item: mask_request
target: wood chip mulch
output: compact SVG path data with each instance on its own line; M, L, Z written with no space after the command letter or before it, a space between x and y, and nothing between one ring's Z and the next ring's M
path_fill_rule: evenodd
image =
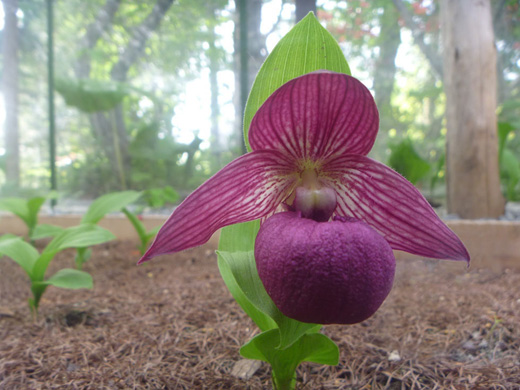
M50 287L43 298L38 319L32 317L26 304L30 294L27 276L8 258L0 258L0 389L270 389L270 374L268 364L252 365L242 362L238 349L257 332L255 325L246 317L228 292L218 272L214 248L205 246L136 266L138 255L132 242L119 242L96 247L85 269L94 276L95 289L72 291ZM298 370L298 389L391 389L520 389L520 268L495 271L466 268L465 264L430 260L400 260L393 290L381 309L369 320L355 326L327 326L322 330L340 346L340 365L333 367L303 363ZM73 266L74 251L66 251L54 260L49 274L60 268ZM236 375L241 369L248 375Z

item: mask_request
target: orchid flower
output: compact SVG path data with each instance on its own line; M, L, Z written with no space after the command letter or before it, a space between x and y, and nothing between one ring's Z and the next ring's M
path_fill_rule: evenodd
M291 80L275 91L258 110L249 128L249 141L252 151L236 159L203 184L175 209L140 262L146 261L157 255L175 252L205 243L217 229L232 224L260 219L262 223L255 241L254 254L259 277L272 301L285 316L303 322L323 324L351 324L363 321L375 313L389 294L393 284L395 269L394 248L427 257L469 261L469 254L460 240L439 218L420 192L403 177L391 169L367 156L375 141L379 123L376 105L368 89L356 79L344 74L325 71L317 71Z
M348 75L326 71L317 71L291 80L275 91L258 110L251 123L248 137L252 151L234 160L199 187L178 206L162 227L151 246L138 263L143 263L158 255L176 252L203 244L219 229L228 225L259 219L264 220L277 212L290 210L317 221L326 221L331 218L362 221L384 238L391 248L427 257L469 261L469 254L460 240L439 218L420 192L403 177L388 167L366 156L375 142L379 123L378 111L369 90L358 80Z

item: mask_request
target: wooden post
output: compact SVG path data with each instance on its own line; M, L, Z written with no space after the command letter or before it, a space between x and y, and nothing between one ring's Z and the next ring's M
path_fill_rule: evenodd
M487 218L496 218L504 213L504 200L501 193L499 176L497 131L495 110L497 89L496 72L496 51L492 23L490 0L441 0L441 16L444 47L444 82L447 101L446 105L447 137L446 165L447 169L447 193L448 211L466 219Z

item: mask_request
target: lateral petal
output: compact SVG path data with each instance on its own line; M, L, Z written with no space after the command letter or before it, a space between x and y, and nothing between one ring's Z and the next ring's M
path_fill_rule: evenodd
M298 160L323 160L333 155L348 153L366 155L372 147L378 131L379 116L374 100L368 89L358 80L345 74L323 71L317 71L294 79L288 82L275 91L258 110L252 121L249 132L249 139L252 150L278 150Z
M293 188L298 177L293 163L283 155L275 151L257 151L243 155L230 163L203 184L191 194L179 205L161 228L151 246L140 260L139 264L145 262L158 255L176 252L203 244L208 241L212 234L220 228L232 224L259 219L275 210Z
M338 192L338 202L336 213L342 216L351 216L365 221L381 234L390 244L393 249L401 250L426 257L445 259L469 261L470 257L465 247L458 237L442 221L419 191L401 175L384 165L368 157L355 155L344 155L332 159L324 164L322 168L323 182L330 186L334 186Z

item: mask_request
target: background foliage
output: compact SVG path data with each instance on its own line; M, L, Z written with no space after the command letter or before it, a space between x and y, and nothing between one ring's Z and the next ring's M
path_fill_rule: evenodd
M148 0L137 2L125 0L55 1L54 5L56 98L58 183L61 196L73 199L91 199L107 192L132 189L141 190L171 186L183 197L242 151L241 110L235 75L238 71L236 41L238 22L234 2L223 0ZM317 18L336 38L349 61L352 73L371 88L381 113L380 135L372 153L374 157L390 164L411 179L431 197L443 197L445 129L439 6L435 0L319 0L317 4ZM6 131L0 134L0 196L47 193L49 179L46 53L46 5L44 0L18 0L18 30L19 80L18 107L20 166L19 184L15 185L6 167ZM504 194L510 199L520 199L520 4L514 0L492 0L498 57L499 97L498 113L503 135L501 146L501 174ZM258 66L276 42L294 23L295 3L287 0L251 0L250 4L248 53L252 81ZM9 32L2 29L0 39L4 40ZM2 69L10 59L2 57Z

